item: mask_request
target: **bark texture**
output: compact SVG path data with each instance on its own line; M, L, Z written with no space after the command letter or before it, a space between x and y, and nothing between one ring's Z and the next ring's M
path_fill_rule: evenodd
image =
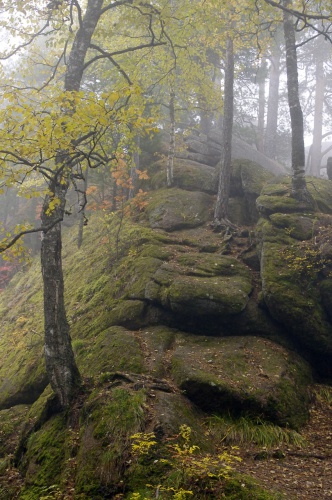
M321 155L322 138L323 116L323 111L325 87L325 79L323 59L321 54L317 54L316 59L316 67L315 76L316 80L315 95L314 127L313 136L313 142L311 152L311 163L310 174L319 177L320 175L320 170L322 154Z
M264 152L264 138L265 116L265 89L266 67L266 57L262 57L261 64L257 76L257 81L259 90L258 109L258 118L257 135L256 146L258 151Z
M233 128L234 84L234 58L233 43L232 39L228 38L226 46L225 76L224 93L224 110L222 136L222 152L221 159L218 166L220 170L219 179L217 199L214 216L215 221L228 220L228 208L230 187L231 167L232 139Z
M166 173L167 171L167 187L171 187L173 183L174 171L174 167L175 145L175 92L172 90L170 94L170 102L169 106L170 120L170 133L169 150L168 155Z
M71 170L70 158L66 151L60 151L57 156L53 177L49 182L50 195L45 198L43 205L41 217L43 226L52 228L42 234L41 261L44 289L45 359L47 371L52 388L56 394L62 407L67 407L76 393L80 385L81 379L73 354L69 329L64 302L64 285L61 254L62 250L61 223L64 217L65 205ZM84 61L95 29L101 14L103 0L88 0L86 12L74 40L67 64L65 79L65 91L73 92L79 90L84 69ZM55 208L50 211L50 203L52 199L56 201Z
M286 52L287 87L288 91L288 99L291 122L292 136L292 167L293 171L292 184L292 193L295 198L304 201L309 201L309 194L306 187L305 172L305 159L304 136L303 114L299 98L298 67L294 24L292 15L288 11L283 11L283 24ZM284 6L288 8L290 4L289 0L284 0Z
M264 143L264 151L265 155L272 159L276 159L276 146L277 134L278 118L279 96L280 66L280 52L279 47L276 46L272 54L269 78L269 92L265 134Z
M66 316L64 300L64 285L61 252L61 223L57 222L50 230L43 234L41 249L42 272L44 285L44 317L45 339L45 360L47 373L53 390L57 394L61 407L66 407L75 395L80 384L80 375L76 365L72 349L68 322ZM60 202L59 206L48 215L47 208L51 200L48 195L45 200L41 218L43 225L48 226L63 218L65 203L66 188L57 181L53 186L54 195Z

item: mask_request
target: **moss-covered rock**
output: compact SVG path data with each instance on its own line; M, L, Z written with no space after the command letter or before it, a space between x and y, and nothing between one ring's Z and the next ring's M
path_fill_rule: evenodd
M67 427L66 417L61 414L51 418L50 420L44 423L43 427L31 434L27 443L22 468L24 472L25 480L25 485L20 493L19 498L23 500L36 500L49 493L53 490L60 490L62 479L62 475L65 468L66 455L65 444L70 431Z
M272 222L273 226L284 229L291 237L300 240L307 240L313 237L315 233L315 226L317 222L317 218L313 215L311 216L307 216L300 214L293 214L275 213L270 215L269 220Z
M258 197L265 185L276 177L269 171L264 168L260 165L249 160L241 159L241 160L232 160L231 185L231 192L238 195L245 194L251 194Z
M148 327L141 330L140 334L141 342L145 345L147 350L145 358L145 362L149 372L156 377L163 377L167 376L167 371L168 369L166 361L166 357L174 342L176 333L177 330L162 325L158 325L153 327Z
M323 309L317 288L310 286L310 280L302 279L298 268L292 269L292 263L296 257L296 253L290 255L287 266L287 250L279 245L266 242L263 246L261 257L261 270L263 286L264 299L271 315L294 335L298 341L310 351L323 355L332 355L332 328Z
M84 372L85 376L89 377L93 376L97 377L105 372L122 371L129 371L137 373L142 372L144 368L143 357L139 343L133 332L119 326L115 326L106 330L93 339L77 353L77 358L79 365Z
M172 188L173 189L160 190L151 194L146 211L149 221L151 227L157 229L163 229L167 231L172 231L183 228L191 228L199 226L208 221L211 217L211 212L213 205L213 198L206 193L186 191L180 189Z
M262 212L266 217L261 218L257 227L257 234L260 240L261 277L264 300L272 317L279 322L307 353L308 358L313 362L320 373L331 376L330 368L332 352L332 327L328 313L328 295L324 286L318 287L319 283L324 276L328 275L329 263L328 253L324 253L323 249L329 240L329 215L319 213L320 208L329 213L332 200L332 190L329 183L320 179L310 179L307 184L315 202L315 207L305 207L291 196L289 177L266 186L257 202L263 208ZM294 209L290 209L291 204Z
M227 316L239 313L245 309L252 288L250 276L247 269L238 261L232 257L203 254L188 253L179 256L171 262L163 264L154 275L152 280L146 288L146 298L161 303L163 307L177 313L196 316Z
M262 415L267 419L279 424L299 428L308 418L308 400L307 386L311 378L310 368L299 358L291 354L281 347L266 340L256 337L236 337L219 339L208 337L199 337L187 335L178 337L175 351L172 358L172 373L178 385L192 401L205 411L212 413L246 413L258 416Z
M229 198L229 210L228 208L229 215L229 219L233 224L241 226L242 225L249 225L251 222L250 218L250 214L248 210L247 202L243 196L236 196Z
M43 391L47 384L47 380L43 358L43 310L41 288L41 277L39 261L35 261L29 271L28 277L23 273L18 273L12 280L1 297L1 330L0 347L2 354L0 365L0 409L17 405L33 403Z
M0 475L4 473L9 464L9 457L12 457L18 446L20 435L24 428L27 414L29 411L29 406L23 405L16 405L11 408L0 411ZM0 499L1 497L1 489L0 491Z
M13 433L23 430L14 458L25 484L20 497L15 493L14 499L36 500L46 495L67 494L74 487L76 497L82 500L113 498L120 493L126 495L126 485L136 486L145 476L127 465L133 465L130 435L137 431L155 432L161 444L184 423L191 427L202 448L213 450L213 444L203 431L202 420L207 412L249 412L282 424L298 427L305 421L307 409L306 387L310 380L310 369L286 347L295 348L289 339L297 339L303 349L316 353L317 359L307 357L318 364L318 355L323 352L327 363L330 346L330 280L325 267L320 290L304 289L286 263L284 248L288 245L311 243L310 232L318 238L318 246L326 248L326 259L330 254L324 240L319 240L320 215L268 211L269 217L260 220L258 233L263 282L263 297L258 297L260 286L254 262L253 273L238 257L222 255L224 244L222 235L213 233L206 222L210 220L213 199L209 194L213 172L187 162L177 184L185 189L164 189L151 194L146 215L138 215L139 222L113 214L106 216L94 215L85 231L82 248L76 249L76 235L69 229L64 239L64 257L67 307L74 350L84 381L84 390L67 413L59 413L50 387L40 396L47 382L42 356L43 332L41 280L38 261L33 265L28 273L17 275L0 298L1 323L0 409L15 403L34 403L27 416L27 425L22 424L25 405L0 413L6 443L0 441L5 462L16 444ZM259 188L269 179L263 175L256 178L251 164L242 163L233 179L247 197L242 207L244 216ZM289 186L286 181L265 186L267 196L288 197ZM249 240L237 239L230 251L239 253ZM257 337L259 335L281 342L285 346ZM329 193L322 188L320 195L323 199ZM150 474L158 473L151 463Z
M314 200L314 206L296 200L291 194L291 177L284 177L272 181L263 188L260 195L257 200L257 207L259 212L263 215L269 215L275 213L305 213L310 213L314 211L318 211L329 214L332 214L332 188L331 184L325 180L313 177L307 179L307 187Z
M332 321L332 279L325 279L327 280L323 280L320 284L320 289L322 300L323 305L325 308L325 310L329 317L331 323Z
M275 178L273 174L261 166L249 160L233 160L232 164L230 194L231 194L230 215L232 222L249 225L255 223L258 219L258 212L256 206L256 201L262 190L265 185Z
M206 165L187 159L174 158L174 170L173 185L178 188L190 191L200 191L212 194L217 192L217 173L215 168L210 166ZM166 160L159 160L155 165L158 171L151 179L151 183L154 189L160 189L166 187Z

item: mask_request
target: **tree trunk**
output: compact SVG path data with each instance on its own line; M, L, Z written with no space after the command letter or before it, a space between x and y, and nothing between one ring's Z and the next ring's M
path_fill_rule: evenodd
M258 118L257 135L256 146L258 151L263 152L264 148L264 138L265 116L265 87L266 65L266 59L264 56L261 61L260 67L258 71L257 78L259 90L258 109Z
M78 208L80 209L79 216L79 223L78 234L77 243L78 249L80 248L83 242L83 238L84 226L86 222L85 212L85 208L86 207L82 206ZM84 185L83 189L85 198L84 201L86 201L86 193L88 186L88 176L89 170L87 166L84 173Z
M264 140L264 151L265 155L272 159L276 159L276 148L277 134L278 118L279 96L280 66L280 49L276 44L271 58L271 62L269 78L269 92L267 113L265 137Z
M167 187L171 187L173 183L174 167L175 145L175 92L171 89L170 98L169 110L170 114L170 134L169 149L167 163Z
M310 198L306 185L305 174L305 160L304 137L303 115L299 97L298 71L295 32L292 15L286 11L283 11L283 25L286 50L286 61L287 79L288 99L291 122L292 136L292 167L293 171L292 182L292 195L299 200L309 202ZM284 0L285 7L290 6L290 0Z
M138 186L137 188L138 180L138 174L137 172L140 168L140 154L139 150L140 146L140 138L138 135L136 139L136 144L137 148L134 152L132 158L132 163L130 172L131 186L129 190L128 196L128 200L134 198L137 192Z
M52 388L56 394L62 407L67 407L78 390L81 381L79 372L74 359L64 301L64 288L61 251L62 250L61 221L63 220L70 175L70 159L66 152L59 152L56 160L55 171L49 185L51 195L45 198L41 214L42 226L49 227L54 226L42 235L41 260L44 288L45 355L46 369ZM83 74L85 57L100 16L103 0L88 0L87 7L82 23L75 37L69 57L66 69L64 91L74 92L79 90ZM51 209L50 202L56 201L55 209Z
M50 230L43 234L41 249L41 259L44 288L44 317L45 339L45 356L46 368L52 388L57 395L62 407L67 407L77 391L80 384L80 375L76 365L72 349L68 322L66 316L64 300L64 285L61 254L61 223L57 222ZM53 188L54 197L60 201L60 205L49 214L46 213L51 199L48 195L44 202L41 218L42 226L48 226L63 218L65 203L66 188L57 180Z
M317 177L320 176L322 136L323 114L323 110L325 86L325 80L323 60L321 54L317 54L316 63L316 73L315 100L314 121L313 142L311 150L311 163L310 174Z
M228 220L228 210L231 172L232 135L233 129L233 103L234 99L233 95L234 79L234 62L233 43L232 39L228 38L226 44L226 56L224 78L224 110L222 136L222 155L218 166L220 170L217 198L214 215L215 223Z

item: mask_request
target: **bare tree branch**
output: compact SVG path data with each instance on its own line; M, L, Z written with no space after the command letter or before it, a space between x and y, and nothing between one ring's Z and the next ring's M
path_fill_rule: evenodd
M304 23L304 27L301 29L297 28L297 31L301 31L305 27L309 27L314 30L318 34L323 36L324 38L332 43L332 36L330 33L332 15L315 14L311 14L304 11L302 12L293 9L273 0L265 0L266 3L281 10L285 13L291 14L293 16L299 21L301 21ZM330 21L328 27L320 29L319 27L309 21L311 20ZM305 41L301 44L304 45Z
M94 57L85 63L84 70L96 61L100 59L106 58L111 59L115 56L143 49L148 48L159 46L166 45L166 42L151 42L147 44L142 44L137 46L131 47L113 52L110 53L105 51L101 48L93 43L90 44L90 48L100 52L100 55Z
M50 33L45 33L46 28L48 28L50 24L50 15L48 19L42 28L40 30L33 34L31 36L27 42L20 44L16 47L10 53L3 56L0 56L0 60L7 60L24 48L30 45L38 36L43 35L49 34L54 31L53 29Z
M104 7L101 11L101 15L102 15L107 11L113 8L115 8L122 5L130 5L132 4L132 0L118 0L120 1L113 2Z
M53 227L57 224L61 222L62 222L63 218L58 218L60 219L56 219L53 223L48 226L41 226L40 228L36 228L22 231L13 237L9 242L5 243L0 243L0 253L2 253L11 247L24 235L38 232L42 232L47 233Z

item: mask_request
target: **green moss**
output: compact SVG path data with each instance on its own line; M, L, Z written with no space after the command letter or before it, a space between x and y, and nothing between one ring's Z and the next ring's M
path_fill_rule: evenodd
M144 321L146 304L140 300L118 300L110 309L107 315L110 326L116 325L123 326L134 329L137 329L144 325Z
M143 356L137 339L133 333L121 327L112 327L96 336L95 338L81 354L78 359L80 366L84 367L84 374L87 376L99 376L102 372L119 371L128 371L137 373L141 373L144 369Z
M178 276L164 292L162 300L163 305L175 312L188 315L201 316L216 315L223 316L234 315L238 314L244 310L249 299L248 296L252 290L251 283L239 276L229 277L215 277L211 280L207 280L203 278L187 276Z
M65 459L65 444L68 433L66 422L64 415L58 415L53 417L47 422L43 426L40 430L32 434L27 443L27 448L23 463L23 468L25 471L25 484L19 496L20 500L38 500L49 486L54 485L60 485Z
M288 353L285 349L270 342L256 337L239 337L218 339L211 337L197 337L188 335L177 337L177 347L172 357L172 375L179 386L193 402L205 411L209 412L243 414L247 413L265 418L280 425L288 425L297 429L307 420L309 403L307 387L311 380L310 368L300 359Z
M146 285L162 264L162 260L150 257L138 257L130 262L125 262L125 271L122 275L122 279L125 284L124 298L126 299L141 300L145 298L145 289Z
M250 274L245 266L239 261L233 257L227 256L192 253L187 253L178 257L176 262L190 269L184 270L186 274L201 276L241 276L250 281Z
M256 163L249 160L242 159L232 160L231 185L231 190L239 195L246 194L244 193L259 195L264 185L269 182L275 177L272 173Z
M317 222L317 218L313 216L305 216L301 214L286 214L276 213L270 215L270 220L272 221L273 225L284 229L286 233L290 235L293 238L300 240L307 240L313 237L314 233L315 225Z
M85 494L89 498L102 499L113 494L123 488L122 482L124 469L127 467L126 462L129 458L130 452L130 436L140 429L145 419L145 390L131 391L125 387L105 388L100 387L91 394L86 403L83 410L84 419L81 423L81 436L77 459L76 494Z
M26 273L21 272L16 274L7 287L5 293L0 294L0 306L2 311L1 320L1 329L0 348L2 355L2 359L0 367L0 408L6 408L11 405L32 403L45 387L45 371L42 357L43 335L43 309L40 291L41 283L40 263L36 260ZM35 297L38 292L38 301Z
M304 287L296 270L291 270L286 261L283 247L279 245L265 242L261 254L261 271L263 283L263 290L265 302L273 318L287 327L288 331L302 344L313 352L324 354L332 353L332 329L327 320L320 298L319 291L316 286Z
M29 406L23 405L16 405L14 407L0 411L0 459L5 457L8 455L13 455L18 444L20 434L24 427L27 414L29 410Z
M157 377L165 377L167 370L165 360L165 356L168 350L172 347L175 337L176 330L174 330L165 326L157 325L159 326L151 326L144 328L141 332L141 339L146 345L151 354L149 358L149 372Z
M307 185L308 190L313 197L315 201L316 206L316 210L328 214L332 214L332 189L331 182L327 181L327 180L314 177L306 177Z
M281 500L286 498L283 494L271 491L267 491L262 488L258 483L248 476L234 475L230 480L226 481L223 492L227 500Z
M314 178L307 178L307 187L314 200L314 207L298 201L291 196L291 177L286 177L281 179L279 178L275 181L270 183L264 187L257 201L257 206L260 213L266 215L277 213L311 213L315 211L330 214L332 213L332 188L329 182L322 179Z
M141 246L140 251L140 257L147 257L161 260L162 261L166 261L173 257L175 252L175 248L170 245L164 246L163 246L159 244L148 244L148 243Z
M117 431L125 436L129 432L133 432L135 428L139 428L144 419L145 392L141 390L136 392L131 392L123 388L115 388L112 392L111 399L107 402L97 406L97 408L93 408L96 395L94 392L91 396L88 405L91 404L92 410L90 414L91 421L94 422L94 438L101 439L108 441Z
M307 209L308 209L307 205L301 203L294 198L290 196L279 196L267 195L261 194L257 200L257 206L260 213L265 215L279 212L283 213L296 212L298 213Z
M218 174L215 168L200 164L194 161L178 158L174 158L174 166L173 185L180 189L192 191L201 191L209 193L217 193L217 182ZM160 160L153 165L158 171L151 177L151 184L154 189L166 188L166 164L165 160Z
M202 225L210 219L210 213L213 203L212 197L204 193L198 192L191 192L173 188L172 189L160 190L152 193L146 211L151 227L163 229L167 231L172 231L183 228L192 228Z

